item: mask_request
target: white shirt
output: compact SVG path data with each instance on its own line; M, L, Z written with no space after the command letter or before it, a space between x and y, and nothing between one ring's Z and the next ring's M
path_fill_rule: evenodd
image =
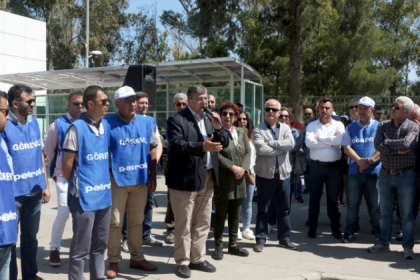
M204 118L204 114L202 118L188 106L189 109L193 115L197 123L201 133L204 139L204 141L206 141L208 137L207 132L205 125ZM213 168L212 162L211 160L211 156L210 152L207 152L207 170L209 170Z
M307 127L305 139L306 146L310 149L310 156L311 160L315 160L323 162L333 162L339 160L341 157L341 151L340 147L344 136L345 128L343 124L339 121L332 119L329 123L324 125L318 120L311 122ZM342 134L338 136L333 135L339 130ZM319 136L319 140L315 140L315 136Z

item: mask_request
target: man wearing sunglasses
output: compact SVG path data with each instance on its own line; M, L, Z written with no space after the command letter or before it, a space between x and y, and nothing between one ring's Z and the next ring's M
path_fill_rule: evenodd
M175 225L174 215L171 204L169 194L169 190L167 196L168 198L167 209L165 217L165 222L167 226L167 231L165 241L165 243L169 244L173 244L175 241L175 237L174 233ZM179 113L180 111L184 109L188 106L187 99L188 99L186 94L182 93L178 93L174 96L172 106L175 112L175 113ZM167 161L166 166L167 168L169 165ZM167 155L168 153L169 145L167 148ZM209 98L210 101L210 94L208 94ZM167 127L165 122L165 129ZM210 109L210 103L209 105L208 103L209 107ZM165 169L165 175L166 173L167 169L166 171ZM168 157L167 160L168 162Z
M48 202L50 198L50 194L45 163L42 153L43 142L37 120L31 116L35 105L35 99L31 88L21 84L16 84L10 88L8 94L10 110L10 119L7 124L5 132L3 132L3 139L7 146L9 153L13 160L13 165L14 177L13 186L15 198L17 220L21 227L20 249L21 253L22 279L41 279L37 276L38 270L36 259L37 251L37 234L39 229L41 210L41 205ZM13 246L10 270L10 279L16 280L18 274L16 256L16 246Z
M399 96L395 101L391 108L390 112L391 120L381 122L378 128L374 141L376 150L380 152L380 160L383 164L379 174L380 206L381 217L380 222L381 234L377 244L367 249L372 253L391 251L389 247L392 228L392 219L394 207L394 200L397 199L399 207L403 233L403 240L402 245L404 249L404 258L409 259L414 259L415 255L413 251L414 243L414 224L413 205L416 192L416 186L415 182L416 178L415 168L416 160L416 148L418 140L419 128L418 124L408 119L407 117L413 109L414 103L410 98L403 96Z
M65 135L65 139L63 144L64 158L62 165L63 176L69 184L68 205L73 221L73 238L70 246L69 267L69 280L76 280L85 279L83 275L85 260L89 255L90 267L90 279L105 279L104 255L107 248L111 211L112 198L111 193L111 185L109 173L109 157L108 153L110 130L107 122L102 119L108 113L109 99L103 88L98 86L88 86L83 93L83 103L86 109L86 113L81 113L79 119L72 123Z
M382 118L383 114L382 109L381 111L381 107L377 107L379 106L375 107L375 110L373 116L375 120L380 122Z
M66 115L56 120L49 126L44 148L44 152L49 160L50 164L50 174L54 179L57 193L58 209L57 214L52 229L50 248L50 255L49 264L55 267L61 265L60 252L60 245L65 226L70 214L67 204L68 184L63 176L62 167L62 161L64 157L63 145L65 134L72 123L79 118L80 114L84 111L83 100L83 91L77 91L69 94L68 99L67 106L69 110Z
M258 211L256 225L256 244L254 247L254 252L262 252L268 236L268 210L271 201L274 195L277 214L278 241L280 246L287 249L296 250L297 246L290 241L291 232L290 221L288 213L290 210L290 177L291 167L289 159L289 152L294 146L294 139L290 128L287 124L278 122L281 105L277 100L271 99L266 102L265 107L265 121L255 127L253 132L253 136L256 152L256 163L255 168L257 191L257 197Z
M118 110L115 114L108 115L105 119L110 124L110 142L111 170L110 174L112 195L111 220L109 228L109 236L107 253L109 266L106 272L108 279L115 279L119 271L119 266L122 259L120 242L125 213L127 213L127 227L128 247L130 254L130 268L152 271L158 268L146 260L142 250L142 243L144 212L149 193L155 192L156 188L156 140L150 121L136 114L136 94L131 87L125 86L118 89L115 93L115 105Z
M9 279L10 270L11 250L13 245L17 242L18 228L16 216L16 210L15 199L13 189L13 165L6 146L0 134L0 186L0 217L3 217L0 221L0 279ZM7 121L10 119L8 114L9 110L7 106L7 94L0 90L0 133L1 133L5 131Z

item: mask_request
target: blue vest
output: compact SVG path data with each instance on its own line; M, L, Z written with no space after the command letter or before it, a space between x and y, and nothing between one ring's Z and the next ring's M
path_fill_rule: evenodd
M150 122L151 126L152 129L155 134L156 137L157 135L156 136L157 126L156 121L153 117L146 115L144 116L140 115L140 117L144 118L144 117ZM152 163L151 159L151 155L149 152L148 159L148 163L151 168ZM138 115L137 117L139 117Z
M78 173L77 175L79 179L79 199L81 207L85 211L92 211L104 209L112 205L111 186L109 172L108 152L109 138L109 127L105 120L103 123L105 134L98 136L95 134L84 120L77 120L72 125L76 127L78 139Z
M112 171L116 182L119 187L130 186L149 183L149 170L148 157L150 154L151 124L147 119L137 116L134 122L126 123L120 120L116 114L107 115L106 119L110 126L110 145L112 164Z
M67 116L65 115L55 121L57 126L58 132L59 143L61 148L63 147L64 139L65 139L65 135L68 129L71 125L71 123ZM64 151L59 149L57 145L54 156L50 166L50 176L53 178L56 165L56 162L58 153L61 153L61 159L63 162L64 156Z
M376 151L374 145L374 140L376 133L378 127L380 123L378 121L374 121L373 123L366 127L362 127L356 122L350 124L347 128L350 134L351 140L352 142L351 147L357 154L361 158L370 158ZM363 174L379 174L381 167L381 163L379 161L373 164L368 168L363 171ZM349 166L349 170L348 175L355 175L360 174L358 163L351 161Z
M7 161L6 154L0 146L0 246L5 245L16 243L17 239L18 230L14 193L13 192L13 175L11 171L10 167ZM2 140L0 136L0 143Z
M45 171L43 167L42 155L40 137L40 132L37 120L33 117L31 122L24 125L16 124L10 120L7 122L6 129L4 133L4 137L9 153L13 160L14 178L13 186L15 197L41 191L46 189Z

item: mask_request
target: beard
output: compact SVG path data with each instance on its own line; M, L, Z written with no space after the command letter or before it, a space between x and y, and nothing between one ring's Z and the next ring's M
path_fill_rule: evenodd
M18 109L19 114L26 117L26 116L31 115L33 110L30 106L26 107L21 105L20 103Z

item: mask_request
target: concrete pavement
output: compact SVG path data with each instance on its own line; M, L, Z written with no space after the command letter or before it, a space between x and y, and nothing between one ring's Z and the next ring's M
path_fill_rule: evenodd
M319 222L317 238L313 240L306 237L308 228L304 226L307 218L309 195L303 195L305 202L301 204L293 201L291 214L292 234L292 241L300 246L297 251L291 251L279 247L276 239L277 231L273 230L262 253L253 252L254 241L244 240L240 241L241 246L249 250L250 254L247 258L236 257L227 254L228 239L227 228L225 228L225 253L223 261L216 261L210 258L214 248L213 232L209 234L207 243L208 253L208 260L217 267L217 273L207 273L192 271L192 279L227 279L232 280L259 279L383 279L420 280L420 256L415 260L405 260L402 255L403 250L401 245L395 243L391 245L391 252L374 254L368 253L366 249L374 244L375 238L371 233L371 228L365 203L362 204L360 216L360 229L351 244L342 244L331 236L324 195ZM61 251L62 265L58 268L50 267L48 262L49 256L51 231L57 210L57 200L54 182L50 182L52 194L51 201L42 207L41 223L38 238L39 243L37 260L39 269L39 276L48 280L56 280L67 279L69 248L72 236L71 217L67 223L63 238ZM170 258L173 251L173 245L165 245L159 248L144 247L144 252L147 259L158 266L158 271L151 273L147 273L129 268L129 254L122 253L123 260L120 265L120 273L118 279L181 279L174 275L176 266L174 260ZM166 227L164 220L167 200L164 179L160 172L158 180L158 186L156 197L159 207L154 209L153 224L152 232L158 240L164 242ZM414 249L415 253L420 253L420 246L418 246L420 223L417 223L415 233L416 245ZM346 212L346 207L341 207L341 230L344 231ZM254 230L255 223L256 203L253 203L253 212L252 229ZM86 262L85 269L85 278L89 279L89 266ZM399 227L396 216L394 222L394 236ZM20 253L18 247L18 258Z

